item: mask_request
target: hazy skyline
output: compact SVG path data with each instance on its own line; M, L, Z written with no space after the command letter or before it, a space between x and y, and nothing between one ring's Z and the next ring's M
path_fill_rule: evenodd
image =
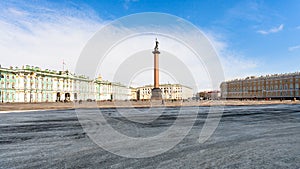
M300 1L240 1L190 1L184 2L162 1L124 0L126 1L1 1L0 6L0 37L1 63L3 67L28 65L39 66L45 69L62 69L62 62L66 62L66 69L73 71L82 49L87 42L102 26L120 17L140 12L158 12L167 13L181 17L192 23L205 33L217 50L224 70L226 79L264 74L294 72L299 70L300 52L300 26L299 17ZM101 73L105 79L111 80L110 75Z

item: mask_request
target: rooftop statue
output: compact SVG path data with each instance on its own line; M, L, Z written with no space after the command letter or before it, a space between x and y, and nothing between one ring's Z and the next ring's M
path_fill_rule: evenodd
M156 44L154 49L155 49L156 52L158 49L158 45L159 43L156 37Z

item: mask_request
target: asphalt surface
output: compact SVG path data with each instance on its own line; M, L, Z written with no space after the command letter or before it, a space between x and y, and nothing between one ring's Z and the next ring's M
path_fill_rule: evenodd
M11 113L6 113L0 114L0 168L6 169L11 168L273 168L300 168L300 105L267 105L263 106L229 106L225 108L222 118L216 130L209 140L202 144L198 142L199 133L202 128L209 109L206 107L201 107L195 123L193 127L185 138L171 150L156 156L147 158L126 158L111 153L103 149L93 142L87 133L83 130L81 125L74 110L39 111L33 112ZM167 108L163 110L164 113L152 122L146 123L133 123L121 116L116 109L103 109L102 112L112 127L122 133L134 137L146 137L155 135L167 130L174 122L180 108ZM140 112L148 109L140 108ZM137 118L143 118L142 115Z

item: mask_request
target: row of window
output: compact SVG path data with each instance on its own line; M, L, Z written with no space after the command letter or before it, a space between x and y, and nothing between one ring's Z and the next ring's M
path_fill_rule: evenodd
M246 85L250 86L253 85L251 86L256 85L265 85L264 83L268 84L266 85L271 84L276 84L289 83L287 82L293 83L293 79L286 79L284 80L277 80L269 81L263 82L265 81L260 81L244 82L240 82L230 83L229 81L228 85L243 86L241 85L248 86ZM300 81L299 80L297 77L295 80L296 83Z
M281 85L273 85L269 86L271 85L265 87L263 86L258 86L242 87L244 88L239 87L233 88L229 88L229 90L234 91L242 91L243 88L244 92L246 90L276 90L281 89L279 90L285 89L283 90L292 89L299 89L299 84L298 83L294 85L296 86L292 85L294 84L287 85L289 84Z
M248 93L228 93L227 96L228 97L240 96L241 97L263 97L261 96L265 97L278 96L284 96L299 97L299 91L296 91L294 96L294 92L292 91L283 91L279 92L269 92L265 94L259 93L254 94Z

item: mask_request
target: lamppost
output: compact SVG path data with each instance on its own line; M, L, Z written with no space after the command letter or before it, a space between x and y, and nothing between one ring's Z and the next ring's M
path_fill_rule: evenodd
M30 88L29 93L30 91L29 95L30 93L30 98L29 102L31 103L32 101L32 97L33 99L32 94L33 86L32 73L30 75L30 81L29 85L30 83Z
M32 97L32 93L31 95L32 91L32 87L30 82L30 88L29 92L30 96L29 94L30 98L29 102L31 103Z
M35 98L34 98L36 103L37 101L38 103L38 78L36 74L35 77L35 83L34 81L35 87Z
M1 83L1 87L0 96L2 99L2 104L3 102L3 97L2 88L3 88ZM4 79L4 77L0 72L0 82L3 77Z

